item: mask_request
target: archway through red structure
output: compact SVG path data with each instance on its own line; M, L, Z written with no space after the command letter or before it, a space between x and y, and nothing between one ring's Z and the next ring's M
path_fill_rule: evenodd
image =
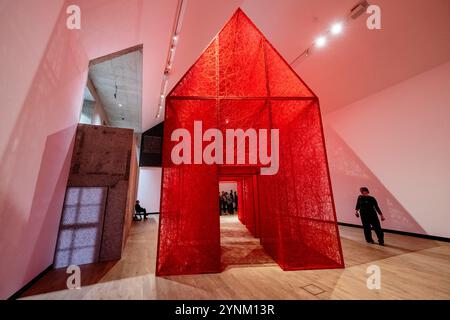
M307 86L272 46L244 13L239 9L166 98L161 209L156 274L164 275L220 272L220 231L217 207L218 183L226 176L241 179L242 194L253 194L253 200L241 215L241 220L254 235L259 237L264 250L285 270L328 268L340 268L344 266L330 181L318 98ZM227 129L253 130L260 133L277 131L279 135L277 170L267 175L267 162L261 161L261 157L251 162L250 140L240 145L232 143L233 149L224 148L229 142L215 140L214 144L223 147L223 158L232 157L233 164L216 161L207 164L203 152L213 143L204 137L209 130L219 130L225 137ZM178 146L179 142L174 134L179 129L195 139L187 139L189 147L180 153L185 162L173 161L173 152ZM245 144L245 163L239 163L236 156L241 146ZM266 147L273 157L275 143L272 136ZM199 122L203 131L199 132Z
M265 251L260 243L259 234L259 226L260 212L259 205L257 176L259 175L259 169L252 167L222 167L220 171L219 182L221 191L228 192L232 189L237 191L238 202L235 212L231 214L227 210L223 210L220 219L221 262L222 270L237 266L273 265L275 262Z
M223 166L219 168L219 182L229 181L233 181L237 182L238 193L238 209L238 219L248 230L254 237L259 238L260 230L260 217L258 189L258 176L260 173L259 167L243 166L234 167L232 166Z

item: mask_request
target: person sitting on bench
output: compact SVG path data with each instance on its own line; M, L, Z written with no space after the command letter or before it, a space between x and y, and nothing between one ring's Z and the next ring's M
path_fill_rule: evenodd
M146 219L147 219L148 212L147 214L146 209L140 206L140 201L138 200L136 200L135 209L137 216L138 214L142 216L143 215L145 220Z

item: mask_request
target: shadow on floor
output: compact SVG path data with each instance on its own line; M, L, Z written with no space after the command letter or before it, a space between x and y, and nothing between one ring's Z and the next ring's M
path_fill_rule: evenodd
M81 272L81 286L85 287L99 283L103 283L118 280L146 275L155 273L156 249L158 222L158 216L149 216L147 220L139 221L133 221L129 236L121 260L95 263L80 266ZM21 297L25 297L63 290L67 289L66 281L70 275L66 273L66 268L52 269L21 295Z
M363 230L359 228L344 226L339 226L341 237L341 242L344 256L345 266L348 267L364 264L405 254L421 251L439 246L439 243L432 240L389 233L385 233L385 246L380 246L377 244L367 244L364 239ZM409 240L405 242L405 236ZM358 251L357 255L353 254Z

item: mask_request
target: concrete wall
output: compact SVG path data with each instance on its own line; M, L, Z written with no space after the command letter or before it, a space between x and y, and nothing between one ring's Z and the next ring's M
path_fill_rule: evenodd
M93 114L92 121L91 123L94 125L110 125L110 123L105 111L103 104L99 101L96 101Z
M96 103L97 102L86 100L84 100L83 104L80 118L79 123L84 124L97 124L93 122L94 111Z
M377 199L386 217L383 227L390 229L446 237L450 237L450 200L448 186L450 179L450 89L450 62L397 84L324 117L325 134L338 221L359 224L360 220L354 216L354 207L360 186L367 186Z
M128 205L135 200L130 189L134 190L135 177L135 151L133 130L80 124L78 127L67 187L108 187L108 194L106 204L103 232L100 251L100 261L120 259L125 239L125 235L128 231L132 219Z
M93 113L92 115L90 124L95 125L110 125L110 123L106 113L105 110L103 103L101 101L100 97L97 92L95 87L92 82L90 78L88 77L87 83L87 87L91 93L95 100L94 104Z
M9 297L52 264L77 124L79 120L90 60L142 43L141 32L142 0L112 0L108 1L76 0L72 1L56 0L27 1L23 0L2 0L0 6L0 87L2 99L0 137L0 299ZM148 27L152 20L147 16L158 15L162 23L172 23L166 16L174 13L172 1L147 4L145 30L149 43L154 41L154 36L160 29ZM79 4L82 11L81 30L70 30L66 28L66 7L70 4ZM162 60L154 58L150 49L144 57L145 67L155 74L163 74L165 52L161 51ZM150 87L147 77L144 81L144 87ZM163 42L167 48L168 33Z
M123 249L126 243L131 225L133 219L135 202L137 198L138 184L138 178L139 180L138 171L138 161L136 143L135 134L133 137L133 143L130 164L129 185L127 197L126 214L125 219L125 223L123 237Z

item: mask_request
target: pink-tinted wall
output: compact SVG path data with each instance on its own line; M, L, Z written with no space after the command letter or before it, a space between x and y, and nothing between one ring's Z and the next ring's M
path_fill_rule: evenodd
M52 263L76 127L80 116L84 87L86 83L89 60L141 43L141 31L142 0L119 1L81 0L76 1L50 0L29 1L23 0L3 0L0 5L0 91L2 98L0 115L0 299L8 298ZM66 9L69 4L79 4L82 12L81 30L67 30L66 25Z
M61 15L63 1L45 0L47 1L8 1L2 5L1 22L2 55L1 60L1 95L7 99L1 109L0 162L0 298L6 298L11 295L52 263L56 238L67 176L73 138L79 116L83 93L82 84L86 81L88 61L84 51L80 50L78 34L54 25L65 25L65 17Z
M382 224L384 228L445 237L450 237L450 201L449 192L450 172L449 168L450 160L450 62L449 62L368 97L324 117L326 141L338 219L341 222L357 224L361 223L354 215L354 207L360 186L367 186L377 199L387 219Z

